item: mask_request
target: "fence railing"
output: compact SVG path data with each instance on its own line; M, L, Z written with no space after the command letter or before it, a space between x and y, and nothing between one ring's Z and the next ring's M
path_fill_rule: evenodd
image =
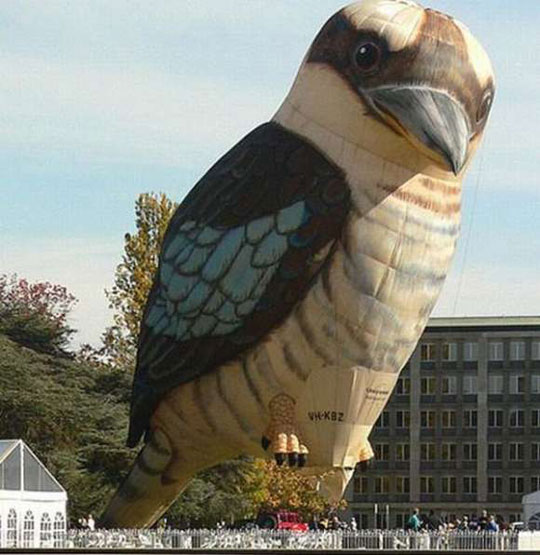
M20 547L93 549L112 548L141 549L243 549L263 550L267 549L376 550L475 550L512 551L518 550L518 532L508 531L495 533L491 532L448 531L434 532L415 532L396 530L320 531L298 532L256 529L247 531L233 530L217 530L125 529L123 530L71 530L45 538L37 537L35 543L28 542L28 537L19 539L11 537L8 546L5 542L0 542L0 547Z

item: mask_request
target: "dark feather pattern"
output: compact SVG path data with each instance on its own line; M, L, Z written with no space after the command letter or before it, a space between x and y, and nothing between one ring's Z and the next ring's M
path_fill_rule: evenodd
M195 186L178 208L172 219L164 239L159 267L147 304L141 327L137 365L133 387L130 430L128 444L134 446L147 427L151 415L160 399L174 387L190 381L243 354L283 321L308 290L313 279L331 255L333 244L340 236L350 205L349 190L342 172L309 143L275 123L267 123L252 131L213 166Z

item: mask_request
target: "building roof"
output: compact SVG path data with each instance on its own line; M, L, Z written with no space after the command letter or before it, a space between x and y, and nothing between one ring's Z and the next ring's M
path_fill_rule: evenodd
M7 439L9 440L0 440L0 490L9 491L52 492L60 492L65 493L64 489L61 485L25 443L21 440Z
M426 332L442 332L451 330L476 331L496 331L513 330L517 331L526 330L540 330L540 316L487 316L485 317L434 317L429 320Z

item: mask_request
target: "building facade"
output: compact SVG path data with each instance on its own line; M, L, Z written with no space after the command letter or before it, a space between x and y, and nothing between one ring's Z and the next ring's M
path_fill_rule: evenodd
M401 374L392 396L369 438L377 458L369 472L356 473L347 494L350 508L362 527L402 527L416 505L426 514L432 509L437 513L452 519L464 515L479 515L484 508L508 522L521 520L523 495L540 489L540 317L432 318L415 351Z

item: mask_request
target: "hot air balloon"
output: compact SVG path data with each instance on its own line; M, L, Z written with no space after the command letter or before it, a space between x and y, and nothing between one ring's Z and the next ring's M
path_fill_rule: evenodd
M133 390L129 444L136 445L143 436L146 443L128 477L114 497L102 519L102 525L118 527L149 525L156 520L198 471L241 453L270 457L312 473L331 472L322 489L339 499L356 465L373 457L368 436L426 325L449 268L459 231L461 185L466 169L482 137L494 93L493 73L487 55L465 26L450 17L408 0L364 0L345 7L326 22L310 47L290 91L272 120L256 128L219 160L194 187L174 214L164 240L158 269L143 318Z

